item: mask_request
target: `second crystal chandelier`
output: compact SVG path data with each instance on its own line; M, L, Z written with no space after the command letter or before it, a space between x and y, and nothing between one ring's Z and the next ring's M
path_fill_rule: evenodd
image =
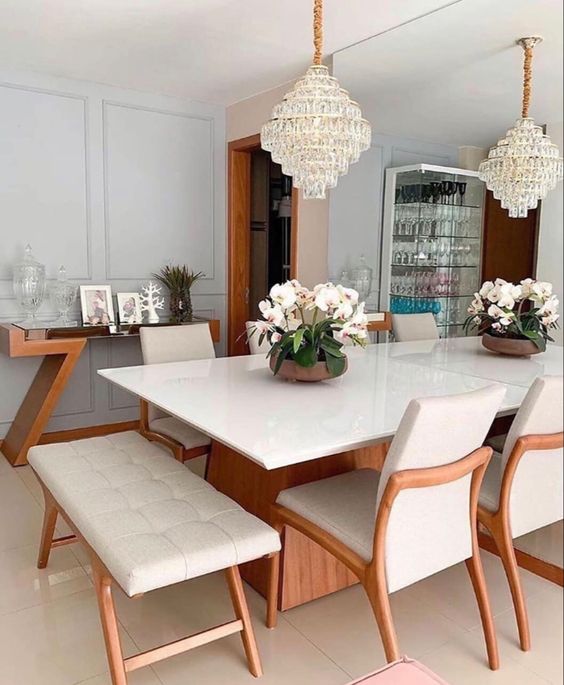
M537 207L538 201L544 199L549 191L553 189L563 176L563 162L557 147L529 115L529 107L531 92L533 48L543 39L539 37L526 37L518 41L524 50L524 72L522 116L508 132L489 152L488 158L481 163L479 169L479 176L493 193L495 198L501 201L501 206L508 211L510 218L527 217L528 211Z
M262 127L261 142L263 149L270 152L273 160L281 165L284 174L292 176L294 187L302 188L304 199L326 198L326 189L336 187L339 176L347 174L350 164L358 161L360 154L370 146L371 136L371 125L363 118L358 104L350 99L348 94L330 74L328 68L322 64L322 0L314 0L314 62L305 75L273 110L272 119Z

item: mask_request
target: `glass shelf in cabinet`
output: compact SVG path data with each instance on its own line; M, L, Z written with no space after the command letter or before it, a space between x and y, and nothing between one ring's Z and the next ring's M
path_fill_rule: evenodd
M408 264L392 263L391 265L392 267L411 268L440 269L478 269L481 265L448 265L426 264Z
M405 202L403 203L394 203L394 207L412 207L421 206L445 206L455 208L460 208L479 209L483 208L479 205L455 204L440 202L435 203L429 202L411 202L407 203Z
M405 299L469 299L474 297L474 294L462 295L402 295L393 293L389 293L390 297Z

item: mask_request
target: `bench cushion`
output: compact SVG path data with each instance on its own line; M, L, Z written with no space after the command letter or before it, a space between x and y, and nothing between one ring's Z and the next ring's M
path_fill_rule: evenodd
M131 596L257 559L280 549L279 536L271 527L247 512L171 456L162 448L132 431L108 436L34 447L29 450L28 459L34 470L125 592Z
M430 671L424 666L405 657L403 660L388 665L376 673L364 677L349 685L448 685L445 681L441 679Z

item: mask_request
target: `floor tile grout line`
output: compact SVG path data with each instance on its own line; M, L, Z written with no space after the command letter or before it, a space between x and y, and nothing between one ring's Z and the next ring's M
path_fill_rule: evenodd
M354 678L354 674L350 673L342 666L337 662L322 648L311 640L307 635L288 619L285 617L283 617L290 626L302 637L316 649L319 653L323 655L341 671L349 678Z

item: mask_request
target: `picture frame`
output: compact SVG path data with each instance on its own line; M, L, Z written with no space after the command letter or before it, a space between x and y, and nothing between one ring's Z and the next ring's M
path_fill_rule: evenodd
M84 325L108 325L115 324L115 317L112 296L111 285L86 285L80 287L80 294L82 318Z
M140 294L137 292L126 292L124 293L117 293L117 303L119 323L122 325L139 324L143 323L143 316L141 306Z

